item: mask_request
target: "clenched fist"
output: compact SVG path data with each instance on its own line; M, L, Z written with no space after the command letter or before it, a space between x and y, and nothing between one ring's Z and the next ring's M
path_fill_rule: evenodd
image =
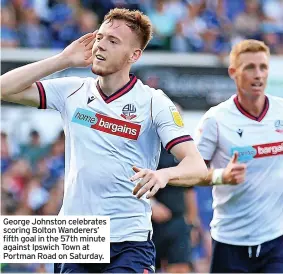
M237 185L244 182L245 181L246 169L246 165L238 162L238 152L235 152L231 159L229 163L224 170L222 177L223 183L223 184L236 185Z

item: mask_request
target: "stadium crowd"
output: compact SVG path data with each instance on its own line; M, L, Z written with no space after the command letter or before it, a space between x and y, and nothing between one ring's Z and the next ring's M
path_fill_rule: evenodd
M152 50L170 50L176 52L199 52L223 55L228 53L232 45L244 38L252 38L262 40L270 47L273 54L283 54L283 0L239 0L235 1L227 0L96 0L1 0L1 47L56 48L63 48L83 34L97 29L104 16L111 8L122 7L141 10L150 17L154 27L154 36L147 49Z
M63 194L63 178L65 165L64 160L64 151L65 145L64 134L62 131L52 144L42 144L39 132L31 130L29 142L25 144L19 144L12 139L3 129L1 132L1 215L57 215L61 206ZM1 264L1 271L6 272L52 272L53 268L49 268L44 265L32 264Z

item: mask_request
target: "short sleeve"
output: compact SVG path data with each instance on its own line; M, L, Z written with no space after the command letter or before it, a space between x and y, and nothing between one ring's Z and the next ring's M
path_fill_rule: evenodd
M84 83L84 79L77 77L62 77L64 78L49 79L36 82L40 97L40 104L39 109L53 109L58 111L61 113L64 111L66 99L78 91L83 87Z
M169 152L176 145L183 142L187 141L191 141L192 139L184 125L182 118L176 107L170 99L161 91L157 89L156 93L160 93L152 98L152 114L153 122L157 130L157 132L160 138L164 148Z
M202 118L196 130L195 139L195 140L197 147L201 154L204 160L210 161L212 158L216 148L218 140L218 128L216 120L211 114L210 116L210 111L208 111Z

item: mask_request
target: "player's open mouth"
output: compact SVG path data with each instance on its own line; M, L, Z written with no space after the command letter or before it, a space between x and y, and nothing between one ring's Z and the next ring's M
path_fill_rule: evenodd
M97 54L99 55L96 55L96 59L103 61L105 61L105 58L101 55Z
M252 84L252 87L262 87L263 85L263 83L260 82Z

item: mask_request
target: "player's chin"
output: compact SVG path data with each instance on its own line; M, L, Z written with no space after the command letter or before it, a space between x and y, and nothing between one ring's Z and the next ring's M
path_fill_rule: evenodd
M108 75L107 71L106 69L101 67L102 66L94 65L93 65L91 69L93 73L99 76L104 76Z
M264 88L259 88L261 89L251 89L250 92L251 95L257 97L258 96L262 96L260 95L264 94L265 90L264 92Z

